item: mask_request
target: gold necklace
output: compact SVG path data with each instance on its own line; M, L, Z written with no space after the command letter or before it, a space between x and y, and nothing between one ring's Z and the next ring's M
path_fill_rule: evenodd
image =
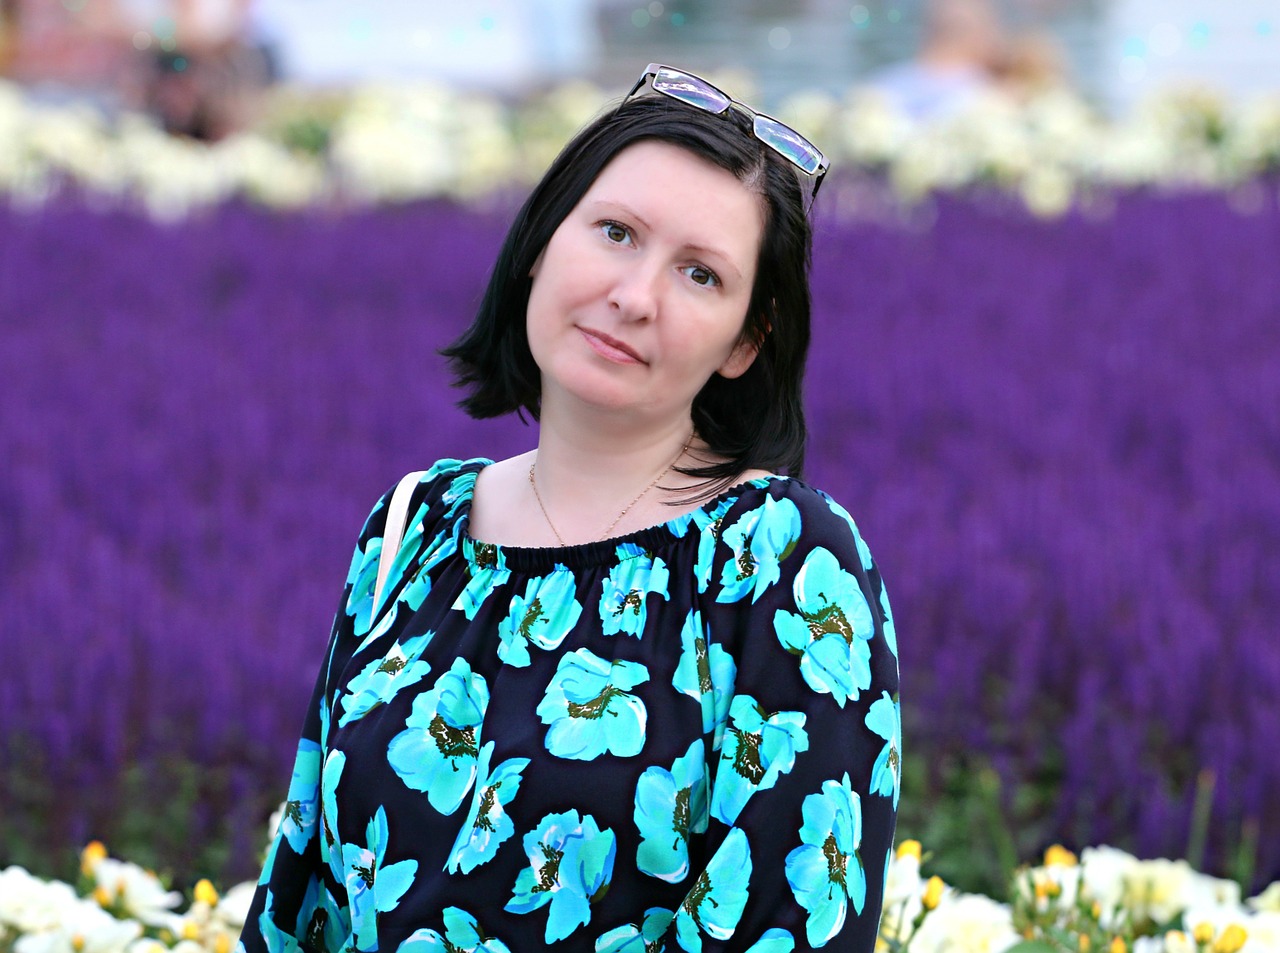
M636 497L631 500L604 530L596 541L607 539L611 531L630 510L637 503L665 477L686 453L696 432L691 432L678 454ZM528 479L539 507L547 523L561 546L568 546L553 522L541 497L535 480L536 456L528 471Z

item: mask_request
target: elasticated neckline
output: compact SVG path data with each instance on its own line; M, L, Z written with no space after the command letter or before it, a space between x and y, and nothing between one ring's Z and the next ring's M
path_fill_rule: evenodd
M774 481L790 479L786 476L770 475L735 484L693 509L668 521L605 540L574 545L547 547L527 547L487 543L473 539L468 530L475 483L471 482L464 497L456 505L457 534L461 541L462 553L474 571L501 569L515 572L541 574L549 572L559 566L572 570L599 567L609 568L623 561L646 553L657 554L698 529L692 525L697 514L709 515L726 502L754 489L763 492ZM473 471L477 474L494 461L480 458L466 462L462 472Z

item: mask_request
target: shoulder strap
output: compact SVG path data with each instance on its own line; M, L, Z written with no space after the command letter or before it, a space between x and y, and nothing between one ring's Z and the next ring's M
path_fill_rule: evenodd
M398 483L393 492L389 502L373 597L373 610L375 618L379 608L385 584L403 538L411 495L426 474L426 471L415 471L405 475Z

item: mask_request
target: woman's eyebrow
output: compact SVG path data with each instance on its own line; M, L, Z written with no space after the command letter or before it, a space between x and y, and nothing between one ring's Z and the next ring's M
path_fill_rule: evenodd
M722 270L730 271L735 276L740 279L742 275L729 254L723 250L715 247L696 243L691 243L684 245L689 251L716 258ZM633 220L647 230L651 230L649 223L635 210L624 202L610 199L596 199L594 204L611 208L617 210L622 216Z

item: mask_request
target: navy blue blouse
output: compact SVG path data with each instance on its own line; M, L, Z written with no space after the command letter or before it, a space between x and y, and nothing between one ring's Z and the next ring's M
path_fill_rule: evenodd
M361 534L297 756L286 809L241 940L245 953L293 951L576 951L644 953L660 950L873 950L901 777L897 647L889 604L873 559L848 514L826 495L797 480L774 476L740 484L676 520L604 542L555 548L510 548L474 541L466 529L475 480L488 460L441 460L420 481L381 606L371 604L389 493L376 505Z

